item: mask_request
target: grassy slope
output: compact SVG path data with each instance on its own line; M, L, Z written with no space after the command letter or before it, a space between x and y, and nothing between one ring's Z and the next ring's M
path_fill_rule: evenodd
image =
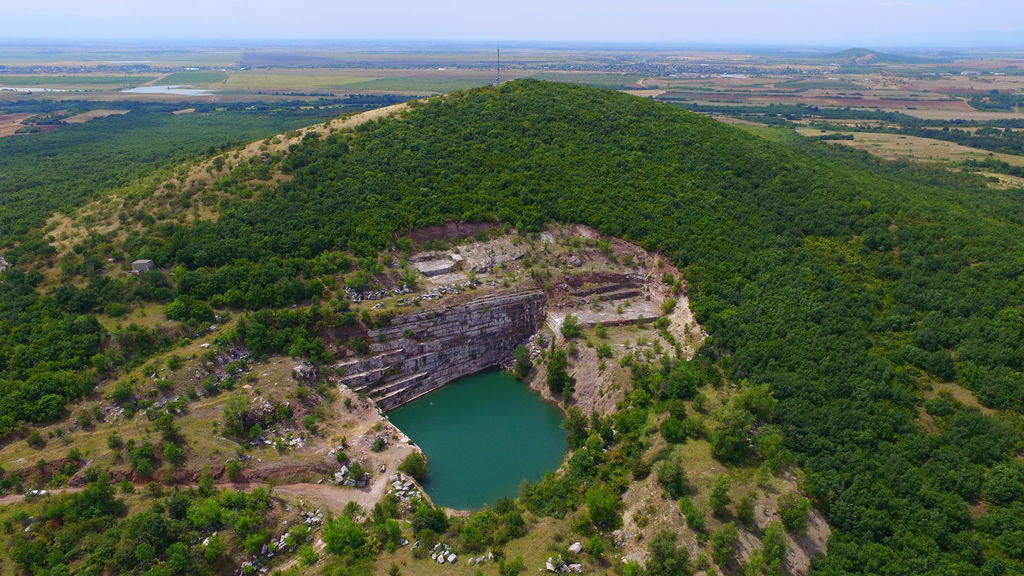
M53 210L69 208L107 189L125 185L162 167L169 166L211 149L251 140L309 124L327 115L313 111L294 111L278 114L237 112L173 115L167 112L135 113L95 120L86 124L65 127L55 132L0 140L0 242L38 223Z

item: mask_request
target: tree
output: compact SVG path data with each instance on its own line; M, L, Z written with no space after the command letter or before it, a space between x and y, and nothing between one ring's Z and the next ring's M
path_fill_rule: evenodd
M689 561L689 550L684 546L677 546L677 537L674 532L667 530L662 530L655 535L649 545L649 556L646 566L646 576L685 576L692 573Z
M115 516L123 514L126 508L123 502L115 497L115 490L106 471L101 471L93 482L87 483L86 488L74 498L75 506L75 514L80 518L98 518L106 516Z
M420 482L424 481L427 477L429 473L428 463L426 457L420 452L414 451L403 460L399 466L399 470L406 473Z
M725 474L720 474L715 479L709 496L708 503L711 508L713 514L720 517L726 514L727 510L727 506L732 502L729 493L731 485L729 477Z
M362 528L353 520L345 515L326 521L322 529L322 536L327 552L337 555L359 554L366 541L366 535Z
M806 529L810 507L810 501L795 491L791 491L781 495L778 499L778 508L780 517L783 525L787 531L802 534Z
M724 567L733 561L736 547L739 536L737 528L733 522L726 522L710 535L710 542L712 557L719 567Z
M165 307L165 314L170 319L195 324L208 322L214 319L214 313L212 307L206 302L187 296L179 296L172 302Z
M568 358L566 354L563 350L554 350L548 363L547 384L550 391L553 395L558 396L563 395L565 390L574 386L574 379L568 375L566 370L568 362Z
M754 514L756 497L754 492L749 492L743 496L736 505L736 518L748 526L752 526L754 522Z
M576 449L583 445L587 438L588 434L588 423L587 419L577 406L570 406L567 410L566 418L562 425L568 433L567 443L571 449Z
M691 399L695 396L697 389L702 384L702 374L700 370L694 362L686 361L679 361L673 366L663 384L665 397L686 400Z
M659 430L664 439L671 444L683 444L687 439L687 427L684 420L670 416L660 424Z
M419 532L425 530L430 530L438 534L443 534L448 528L448 520L443 510L435 508L425 502L421 502L416 509L411 522L414 532Z
M237 437L246 438L248 431L246 420L249 413L249 401L243 394L234 394L227 399L223 411L223 417L224 427L227 432Z
M37 401L35 411L36 421L43 422L48 422L60 419L65 415L65 399L61 396L57 394L46 394Z
M778 521L772 521L764 530L761 537L765 567L765 575L775 576L779 571L785 558L786 546L785 535L782 524Z
M1007 505L1024 497L1024 463L1018 462L1007 462L996 465L992 468L983 487L983 493L986 500L991 503L999 505Z
M163 456L165 461L173 468L178 468L183 465L186 459L184 451L175 444L168 443L163 445Z
M622 503L616 494L603 485L593 487L587 491L586 496L589 517L592 523L599 529L607 531L617 529L621 524L621 518L618 513Z
M513 353L514 361L514 374L517 379L524 380L529 373L532 367L532 361L530 357L530 350L525 346L521 345L516 347Z
M755 416L746 410L731 407L726 411L719 428L711 433L712 455L717 459L726 463L736 463L749 455L751 447L748 438L748 432L755 423Z
M689 487L684 463L680 455L674 454L662 462L657 470L657 479L659 483L665 490L669 497L674 499L679 498L685 495Z
M165 413L155 420L154 424L156 428L160 433L163 441L169 443L181 443L184 439L181 434L180 428L175 424L173 415Z

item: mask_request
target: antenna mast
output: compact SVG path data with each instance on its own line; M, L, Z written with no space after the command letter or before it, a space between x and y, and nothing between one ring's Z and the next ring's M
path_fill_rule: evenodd
M499 86L501 81L500 76L501 69L500 54L500 45L497 49L497 75L495 83L495 86Z

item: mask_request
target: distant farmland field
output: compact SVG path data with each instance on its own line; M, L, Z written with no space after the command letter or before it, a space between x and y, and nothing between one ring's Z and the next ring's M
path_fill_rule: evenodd
M227 77L227 73L220 71L186 71L182 72L175 72L161 79L161 84L172 85L178 85L201 86L220 83L224 81Z
M529 76L539 80L568 82L590 86L614 89L619 89L629 87L635 87L642 77L637 75L609 73L543 72Z
M306 69L302 70L278 69L232 72L222 87L227 90L332 90L380 92L380 91L421 93L426 92L443 92L484 86L494 81L496 71L473 69L438 69L421 68L417 69ZM502 75L503 79L524 76L521 72L511 71Z
M266 70L233 72L228 78L224 88L231 89L267 90L340 89L352 84L374 80L375 76L364 71L349 71L318 70Z
M155 80L157 76L122 75L116 76L70 75L49 76L45 75L5 75L0 75L0 86L21 87L76 88L113 89L131 85L138 85Z

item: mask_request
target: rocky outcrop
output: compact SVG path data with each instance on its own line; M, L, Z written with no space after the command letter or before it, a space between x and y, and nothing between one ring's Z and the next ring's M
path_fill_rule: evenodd
M543 324L545 295L539 291L510 293L495 293L461 304L401 316L393 319L387 327L369 331L371 356L344 361L334 365L340 374L339 383L373 398L382 410L390 410L458 378L499 364L510 357L515 347L526 342Z

